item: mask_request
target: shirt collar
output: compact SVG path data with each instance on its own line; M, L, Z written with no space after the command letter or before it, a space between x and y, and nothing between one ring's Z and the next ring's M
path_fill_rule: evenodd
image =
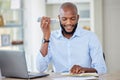
M80 37L81 33L81 27L79 26L77 26L76 30L72 37Z
M58 38L64 37L63 36L61 27L58 31L57 39Z

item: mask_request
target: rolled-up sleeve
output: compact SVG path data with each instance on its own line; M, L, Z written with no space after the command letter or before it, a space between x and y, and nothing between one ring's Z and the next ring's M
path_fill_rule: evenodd
M103 54L102 47L96 35L93 34L93 35L90 40L89 47L90 45L90 55L92 60L91 67L96 69L98 73L99 74L103 74L107 72L107 70L104 58L103 59Z
M48 67L50 60L50 55L48 53L44 58L42 55L40 51L39 50L36 58L36 66L38 71L40 72L44 72Z

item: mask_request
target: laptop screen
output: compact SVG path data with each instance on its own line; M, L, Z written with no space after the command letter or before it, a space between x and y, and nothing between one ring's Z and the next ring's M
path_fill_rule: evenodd
M27 65L25 55L25 53L21 51L0 51L0 64L1 72L2 76L8 77L23 78L38 78L47 76L50 74L42 73L32 73L30 76L28 70L27 69Z
M0 65L2 76L11 77L24 77L22 78L27 77L28 77L27 67L26 63L25 56L24 52L20 51L0 51Z

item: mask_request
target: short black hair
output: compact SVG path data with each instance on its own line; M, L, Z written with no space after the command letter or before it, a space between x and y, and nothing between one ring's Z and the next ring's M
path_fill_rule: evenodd
M60 6L59 11L64 8L67 7L71 7L75 9L76 11L76 13L78 13L77 6L74 4L70 2L66 2L64 3Z

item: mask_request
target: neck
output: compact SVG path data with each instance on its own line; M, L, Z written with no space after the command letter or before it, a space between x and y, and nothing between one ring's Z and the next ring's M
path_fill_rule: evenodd
M74 35L72 34L67 34L63 32L62 32L64 37L67 37L65 38L69 39Z

